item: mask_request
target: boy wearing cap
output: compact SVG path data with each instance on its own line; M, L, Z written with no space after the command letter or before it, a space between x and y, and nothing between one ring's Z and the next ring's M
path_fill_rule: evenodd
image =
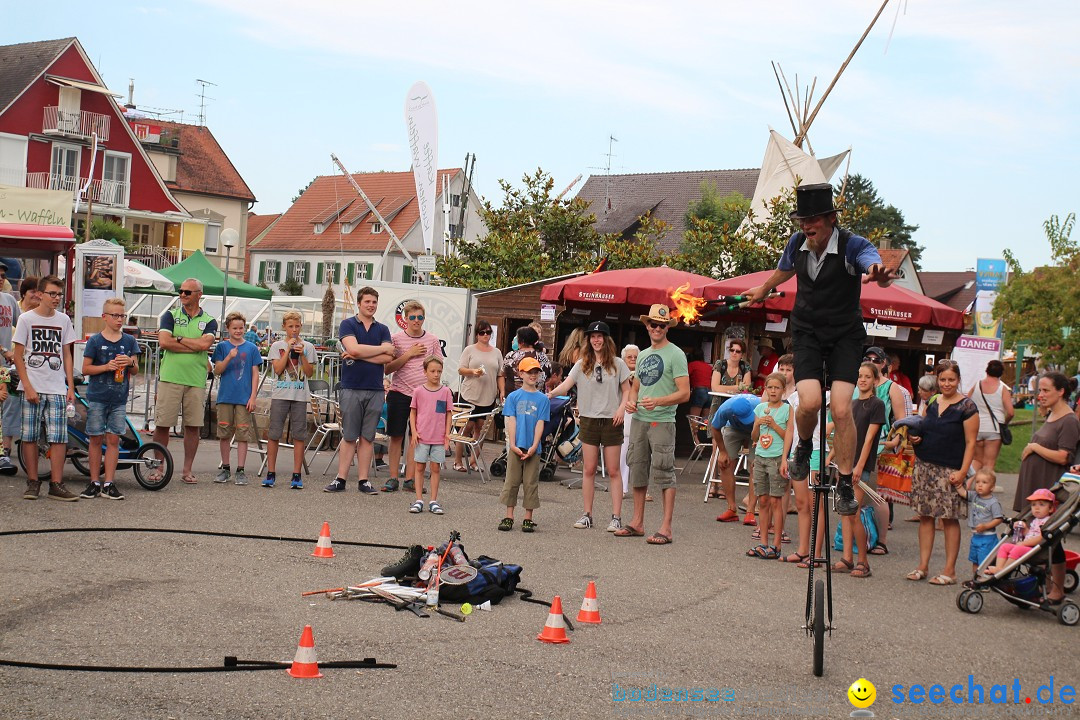
M665 545L672 543L672 520L675 498L674 454L676 407L690 398L690 386L687 360L682 350L667 340L669 328L677 324L664 304L653 304L648 315L638 317L646 325L651 345L639 354L635 371L638 382L632 385L625 410L633 415L627 454L634 509L632 521L613 534L618 537L643 536L645 499L650 482L662 491L663 517L659 530L647 539L648 544Z
M523 532L533 533L537 525L533 520L533 513L540 505L538 488L540 464L538 455L545 424L550 418L550 406L547 396L537 388L541 375L541 365L534 357L521 358L517 368L523 386L508 395L503 408L508 455L506 475L500 501L506 508L506 516L499 522L498 531L512 531L519 487L523 486L523 507L525 511L521 527Z
M790 216L801 228L789 240L774 272L763 284L746 291L751 303L761 302L776 287L792 277L798 277L797 293L790 320L795 360L795 379L800 401L796 416L798 446L789 467L792 480L803 481L810 473L809 460L813 449L811 437L822 403L822 369L826 368L831 385L836 438L835 459L839 472L835 508L840 515L855 515L860 505L855 499L852 478L855 450L855 429L851 407L865 333L860 304L861 284L874 281L883 287L890 285L896 276L884 266L877 250L869 241L837 226L831 184L800 185L796 192L797 208Z

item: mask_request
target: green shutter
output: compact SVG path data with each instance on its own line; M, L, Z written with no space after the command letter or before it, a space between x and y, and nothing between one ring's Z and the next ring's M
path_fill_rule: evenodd
M308 284L310 276L310 262L305 261L303 264L303 284Z
M258 282L263 283L265 278L265 271L266 261L260 261L259 265L258 278Z
M404 266L402 273L402 283L410 283L412 279L413 273L413 266Z
M291 281L293 277L293 274L295 266L295 262L291 261L286 263L285 281ZM277 281L281 282L283 281L280 275Z
M274 264L275 270L275 274L276 282L281 282L281 261L275 261Z
M371 280L373 275L373 263L363 263L364 269L364 278Z
M355 267L356 263L349 263L347 266L347 270L346 275L347 279L347 283L351 286L353 285L355 278Z
M317 263L316 283L321 285L323 281L324 271L323 267L324 263Z

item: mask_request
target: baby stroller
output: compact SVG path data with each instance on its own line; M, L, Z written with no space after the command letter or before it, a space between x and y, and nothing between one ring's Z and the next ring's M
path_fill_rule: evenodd
M541 446L538 456L541 462L539 478L541 482L552 482L560 459L568 465L576 463L581 458L581 443L577 436L579 431L574 420L569 396L558 396L550 400L549 420L545 424ZM503 451L490 465L491 474L498 477L505 477L508 451L504 443Z
M998 548L1010 539L1011 535L1001 537L993 550L979 567L976 579L966 582L956 599L957 607L964 612L975 614L982 610L985 590L995 592L1016 606L1025 609L1039 609L1056 615L1061 623L1071 627L1080 622L1080 607L1068 598L1057 604L1046 603L1045 596L1051 546L1065 538L1080 521L1080 475L1067 473L1050 489L1057 499L1058 508L1041 528L1041 540L1020 558L1010 560L993 575L984 575L984 570L996 562ZM1030 509L1020 517L1006 520L1011 528L1017 521L1031 522L1032 515ZM1073 577L1065 582L1066 592L1076 589L1075 570L1069 569Z

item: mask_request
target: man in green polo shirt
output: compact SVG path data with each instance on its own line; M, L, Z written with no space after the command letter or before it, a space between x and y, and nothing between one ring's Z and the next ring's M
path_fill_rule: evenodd
M180 295L181 305L162 315L158 335L160 348L164 353L161 361L155 406L155 420L154 441L167 447L171 431L182 411L184 423L184 459L182 477L183 482L193 484L198 482L191 469L199 447L199 430L203 424L208 368L208 352L216 337L218 329L217 321L200 307L204 287L198 279L190 278L181 283Z

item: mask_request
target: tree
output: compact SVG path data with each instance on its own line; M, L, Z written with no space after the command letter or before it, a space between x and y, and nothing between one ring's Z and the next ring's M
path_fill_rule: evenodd
M100 218L96 218L92 220L91 229L91 237L98 239L113 240L124 248L126 252L132 252L134 248L133 237L132 231L115 222Z
M1026 274L1013 254L1007 248L1003 252L1011 273L1010 281L999 293L993 309L995 318L1002 318L1005 344L1010 347L1025 341L1042 354L1045 363L1065 368L1069 374L1075 373L1080 355L1080 285L1075 279L1080 272L1080 245L1070 237L1075 223L1075 213L1070 213L1062 222L1056 214L1044 222L1043 229L1051 248L1052 265L1036 268Z
M303 294L303 284L294 278L290 278L278 284L279 289L282 294L294 296L299 296Z
M303 194L314 182L318 178L314 178L302 188L298 190L297 194L292 197L290 202L295 203Z
M715 183L704 180L701 184L702 196L700 200L690 202L685 217L686 227L692 227L695 220L708 220L720 231L733 232L738 228L749 211L752 202L736 190L724 196L720 196L719 191Z
M581 198L557 199L552 195L553 179L539 168L535 173L523 176L521 189L503 180L498 181L504 195L502 204L498 209L485 199L479 211L488 229L488 234L474 243L459 243L456 256L438 259L436 275L446 285L483 290L500 288L583 270L593 267L604 238L594 229L595 216L588 212L588 203Z
M919 269L921 256L923 249L911 236L919 227L907 223L902 212L891 204L887 205L879 196L872 182L858 173L848 177L842 198L837 194L836 205L844 210L842 223L845 227L877 244L882 237L888 236L892 248L907 250L916 268Z

